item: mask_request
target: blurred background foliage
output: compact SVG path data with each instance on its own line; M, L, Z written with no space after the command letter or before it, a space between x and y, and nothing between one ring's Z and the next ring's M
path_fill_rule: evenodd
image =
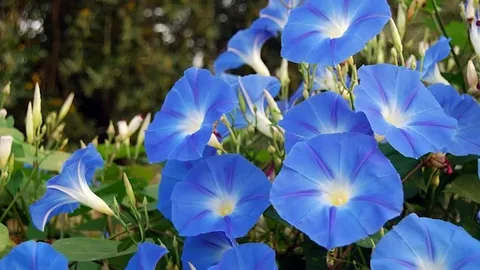
M95 135L104 133L110 119L114 120L129 119L134 115L155 112L160 108L166 93L187 68L193 65L211 68L215 58L226 46L227 41L237 30L248 27L268 1L226 0L81 0L0 0L0 87L12 81L12 94L7 107L17 120L16 125L22 128L27 102L33 95L34 83L40 83L46 109L58 109L70 91L75 93L75 101L68 119L67 137L76 142L80 139L90 141ZM460 21L459 1L437 1L448 2L448 11L443 13L448 20L458 21L460 25L450 31L462 39L466 37L464 26ZM268 49L263 58L272 71L280 64L279 54L280 46L279 40L271 40L266 45ZM455 41L466 43L457 37ZM391 1L394 8L396 1ZM420 18L420 25L425 22Z

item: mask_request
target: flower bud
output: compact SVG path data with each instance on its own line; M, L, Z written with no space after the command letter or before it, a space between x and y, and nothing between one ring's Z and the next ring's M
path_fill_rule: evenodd
M3 87L2 92L5 95L10 95L11 88L10 85L11 87L11 82L9 82Z
M431 167L438 168L444 168L447 163L447 159L446 154L442 153L436 153L432 155L431 155L429 159L427 160L426 164Z
M399 54L403 52L403 47L401 37L398 29L393 19L391 17L390 20L390 28L392 36L394 46Z
M242 93L240 92L242 91L238 91L237 97L238 99L240 109L242 113L245 113L246 111L246 102L244 97Z
M96 136L91 142L91 144L95 146L96 148L98 145L98 136Z
M143 121L143 117L141 115L137 115L129 122L128 126L127 137L128 138L134 134L139 128Z
M137 145L141 145L144 141L145 137L145 131L147 130L149 125L151 121L151 113L148 113L143 121L142 126L141 124L140 130L138 134L137 141Z
M277 151L276 150L274 146L270 145L267 149L268 153L273 154Z
M398 66L398 53L396 49L397 48L391 48L391 55L396 66L397 64Z
M65 128L65 123L61 123L61 124L57 126L57 127L54 131L51 136L52 136L52 138L58 141L60 141L63 134L64 126Z
M110 119L109 125L106 132L109 138L114 136L115 134L115 129L112 121Z
M5 135L0 137L0 169L4 169L7 166L11 152L12 143L13 141L13 137L9 135Z
M59 148L59 150L65 149L63 148L66 147L68 143L69 139L68 141L68 138L67 138L63 140Z
M51 126L55 125L56 123L57 116L56 112L51 112L47 115L46 120L46 125Z
M433 188L437 188L439 186L440 182L440 178L438 173L434 175L431 181L431 185Z
M429 48L429 44L425 41L420 41L418 47L419 45L419 54L423 57L428 49Z
M117 200L116 197L113 197L113 204L112 206L114 213L118 215L120 212L120 208Z
M82 139L81 141L80 139L80 145L81 149L83 149L87 147L87 146Z
M30 101L28 104L26 117L25 120L26 132L27 142L31 144L34 140L34 131L33 118L32 105Z
M309 98L309 94L307 89L305 87L302 93L303 97L305 100Z
M132 207L135 207L136 203L136 199L134 194L133 189L125 172L123 175L123 179L127 196L130 202Z
M415 56L413 55L409 55L411 56L407 59L406 63L406 67L412 69L412 70L416 70L417 64L417 60Z
M406 13L404 5L401 3L399 3L398 6L397 15L397 19L396 23L400 36L400 37L404 37L406 29Z
M4 109L0 109L0 118L5 118L7 115L7 110L3 108Z
M13 152L12 154L11 152L10 157L8 161L8 167L7 165L9 173L12 174L14 170L15 158L15 156Z
M468 61L467 70L467 82L471 89L477 89L479 81L477 72L473 63L472 60L470 60Z
M252 134L255 133L255 126L254 125L250 125L247 127L247 131Z
M41 126L42 122L41 105L41 98L40 89L38 83L35 86L34 98L33 103L33 126L34 130Z
M469 22L473 21L475 18L475 13L474 0L466 0L465 7L462 3L461 5L464 9L464 13L465 19Z
M413 20L414 17L416 13L417 9L417 4L415 0L413 1L412 1L407 11L407 21L409 21Z
M118 136L120 140L123 140L127 138L128 130L128 125L126 121L122 120L117 122L118 132Z
M74 97L74 93L70 93L69 95L63 104L58 114L58 122L62 121L68 113L70 109L73 102Z

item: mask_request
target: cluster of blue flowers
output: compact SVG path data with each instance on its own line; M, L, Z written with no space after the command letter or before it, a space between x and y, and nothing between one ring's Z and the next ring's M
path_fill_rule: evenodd
M449 46L448 39L443 38L427 51L418 71L388 64L366 65L357 70L359 84L350 94L354 103L349 103L342 94L330 89L338 78L332 70L365 47L367 42L381 32L392 15L387 0L354 1L350 0L272 0L249 29L238 32L229 42L227 50L215 62L216 77L205 69L189 68L169 92L163 105L146 132L145 149L150 162L166 162L159 190L158 210L173 223L180 236L186 237L182 258L185 269L277 269L274 250L262 243L237 244L237 239L245 236L271 204L283 219L321 246L330 249L349 245L381 230L387 221L400 216L403 211L404 196L402 182L392 163L380 152L375 135L383 143L388 143L404 156L418 159L427 154L441 152L461 156L472 154L480 156L480 106L471 96L459 94L454 88L435 77L438 72L437 63L448 55ZM480 264L480 243L459 227L444 221L425 218L410 214L383 237L372 253L371 269L477 269ZM102 165L92 146L75 153L65 165L61 174L49 181L47 195L31 207L34 224L42 230L50 216L74 210L80 202L90 205L85 197L95 168ZM270 101L278 95L281 85L262 61L260 51L265 41L280 34L282 44L281 56L292 62L316 65L314 88L321 90L302 101L303 85L289 100L279 100L281 115L277 119L268 112L266 106L275 107ZM231 129L244 129L251 125L269 138L284 137L286 157L278 175L271 183L263 171L239 154L218 154L216 150L224 151L221 141L229 139ZM24 258L29 257L38 264L25 250L48 253L54 258L49 262L60 270L67 260L47 245L27 242L15 248L1 263L5 264L28 263ZM162 247L144 242L130 261L128 269L153 269L158 261L167 251ZM241 77L225 73L242 65L250 65L258 74ZM109 212L108 206L101 206L105 213ZM427 88L424 83L435 83Z

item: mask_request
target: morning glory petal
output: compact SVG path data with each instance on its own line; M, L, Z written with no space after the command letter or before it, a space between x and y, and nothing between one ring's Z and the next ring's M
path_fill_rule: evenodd
M175 184L179 182L184 180L187 174L200 160L184 161L173 160L169 160L166 164L162 171L162 175L158 191L158 200L157 207L162 214L168 219L171 220L172 204L171 197ZM205 157L207 157L215 155L216 151L214 148L207 146L203 155Z
M423 59L423 63L419 61L417 65L417 70L421 71L422 75L422 80L430 84L441 83L446 84L450 84L443 77L440 73L438 63L448 57L450 53L450 40L443 36L436 42L436 43L427 50Z
M184 265L184 269L188 269L188 263L191 263L198 270L205 270L214 265L217 265L220 261L224 253L233 247L232 241L222 232L213 232L211 233L203 234L196 236L186 238L184 245L182 257L182 261Z
M138 244L138 249L136 253L132 257L129 261L126 268L128 270L155 270L158 262L164 255L168 253L168 251L166 248L152 243L145 242L139 245Z
M223 256L219 264L218 265L218 269L239 270L250 269L274 270L278 269L275 259L275 251L265 244L261 243L249 243L245 244L239 245L232 249L228 250Z
M420 218L415 214L410 214L404 219L381 239L374 250L372 256L371 264L372 270L389 269L453 269L472 270L477 269L480 262L480 242L469 235L463 228L441 220L426 218Z
M251 27L255 29L261 29L269 31L275 34L282 31L284 27L287 22L289 13L292 9L300 5L303 0L269 0L268 6L264 8L260 11L260 15L258 19L253 22Z
M68 264L68 259L63 255L57 251L50 245L46 243L29 240L31 241L24 242L17 246L4 257L0 261L0 269L13 269L46 270L65 270L69 269Z
M429 87L430 90L444 110L447 115L457 120L458 124L456 131L450 142L447 143L443 150L443 152L452 154L458 156L463 156L471 154L480 155L480 107L476 100L469 95L459 95L458 93L453 87L441 84L436 84Z
M145 146L147 156L150 162L161 162L168 159L172 159L184 161L193 160L201 158L205 148L212 139L218 141L212 132L215 124L220 118L224 114L233 110L237 104L237 98L234 92L228 84L221 79L213 76L208 70L194 68L190 68L185 71L184 75L174 86L168 94L162 108L157 114L145 133Z
M51 178L47 183L47 190L43 197L30 206L30 211L33 223L38 229L43 231L46 223L54 216L63 213L70 213L79 207L80 203L85 205L95 210L108 215L113 215L113 212L104 201L92 192L89 186L92 182L94 175L96 169L103 167L103 159L91 143L88 147L75 151L72 155L65 163L60 174Z
M329 249L350 244L376 232L383 226L385 222L397 216L402 212L403 202L403 193L402 184L399 176L390 162L381 152L376 141L373 137L358 133L341 133L320 135L304 142L297 143L287 155L282 169L273 183L270 199L274 207L282 218L306 234L319 245Z
M373 135L370 125L364 113L360 112L355 113L351 110L347 101L341 96L333 92L325 92L309 98L286 113L283 120L278 123L286 131L285 150L288 152L297 142L307 140L321 134L326 134L350 132L357 132L369 135Z
M228 70L238 68L245 64L250 65L258 74L268 76L270 75L268 68L265 65L261 58L261 50L265 42L275 35L268 31L251 28L239 31L229 40L226 52L222 53L214 63L215 74L221 74Z
M455 119L447 116L434 97L422 83L418 72L387 64L380 64L371 66L365 66L359 69L360 85L355 88L355 108L365 113L375 133L384 136L389 143L404 156L418 158L430 152L437 152L441 150L454 134L457 124Z
M304 4L291 11L282 36L282 49L281 53L284 58L296 63L304 62L308 63L335 66L362 50L367 42L380 33L391 16L390 8L386 0L357 1L345 0L327 0L323 1L307 0Z
M268 197L271 185L264 173L241 156L237 154L232 154L211 157L204 159L189 171L185 180L176 184L171 197L173 205L172 212L172 221L181 236L194 236L205 233L214 232L225 232L229 238L242 237L250 230L263 212L270 204Z

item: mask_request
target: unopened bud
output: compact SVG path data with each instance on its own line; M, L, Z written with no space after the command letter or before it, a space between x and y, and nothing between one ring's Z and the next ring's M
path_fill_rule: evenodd
M109 125L106 132L108 136L109 137L113 137L115 134L115 130L112 120L111 122L110 120Z
M10 157L8 161L8 167L7 165L9 173L12 174L14 170L15 158L15 156L13 152L12 154L11 152Z
M420 56L422 56L423 57L428 49L429 48L429 44L425 41L420 41L418 46L419 46L418 48Z
M255 134L255 126L253 125L249 125L247 128L247 130L248 132L253 134L254 132Z
M277 151L276 150L274 146L270 145L267 149L268 153L273 154Z
M426 163L428 166L436 168L444 168L447 162L447 159L446 154L442 153L436 153L432 155L431 156Z
M41 126L42 122L41 105L41 98L40 89L38 83L35 86L34 96L33 103L33 124L34 130Z
M0 118L5 118L7 115L7 110L3 108L4 109L0 109Z
M174 249L177 249L178 247L178 242L175 234L173 237L172 245Z
M303 97L305 100L309 98L309 93L307 89L305 87L302 93Z
M242 91L238 91L237 94L237 96L239 104L240 109L242 113L245 113L246 111L246 102L244 97L242 93L240 92Z
M147 130L149 125L151 121L151 115L152 114L148 113L143 121L142 126L141 124L140 130L138 134L137 141L137 145L139 145L143 144L145 137L145 131Z
M61 123L61 124L57 126L57 127L52 134L53 139L57 140L57 141L61 140L61 139L65 125L65 123Z
M9 135L5 135L0 137L0 169L4 169L7 165L11 152L12 143L13 141L13 137Z
M96 148L98 145L98 136L96 136L91 142L91 144L95 146Z
M82 149L86 148L88 146L82 141L84 140L80 140L80 145Z
M393 59L395 64L398 65L398 53L396 49L397 48L391 48L391 55Z
M28 104L26 118L25 117L25 122L26 132L27 142L31 144L34 140L34 131L33 118L32 105L30 101Z
M132 207L135 207L136 203L136 199L134 194L133 189L126 174L124 172L123 177L123 179L127 196L130 202Z
M127 137L128 138L134 134L139 128L143 121L143 117L141 115L137 115L129 122L128 126Z
M63 120L68 113L70 109L73 102L74 97L74 93L70 93L69 95L63 104L58 114L58 120L59 122Z
M475 13L474 0L466 0L465 6L464 7L462 3L461 5L464 9L464 13L465 19L469 22L473 21L475 18Z
M128 130L128 125L126 121L122 120L117 122L118 132L118 136L120 140L123 140L127 138Z
M412 70L416 70L417 64L417 60L415 56L413 55L409 55L411 56L407 59L406 63L406 67L412 69Z
M399 3L397 13L397 19L396 23L400 36L400 37L404 37L406 29L406 13L405 6L401 3Z
M117 200L116 197L113 197L113 206L112 206L114 213L118 215L120 212L120 208Z
M46 124L50 126L51 125L55 125L56 123L57 116L56 112L52 112L48 114L46 118Z
M5 95L10 95L11 87L11 82L9 82L3 87L2 92Z
M415 0L413 1L412 1L407 11L407 21L411 21L414 17L416 13L417 9L417 4Z
M401 37L398 29L393 19L391 17L390 20L390 28L394 45L398 53L402 53L403 51L403 47Z
M477 72L472 60L470 60L468 61L467 70L467 82L471 89L477 89L479 81Z
M67 138L63 140L60 146L59 150L60 150L64 149L67 145L69 140L67 139L69 138Z

